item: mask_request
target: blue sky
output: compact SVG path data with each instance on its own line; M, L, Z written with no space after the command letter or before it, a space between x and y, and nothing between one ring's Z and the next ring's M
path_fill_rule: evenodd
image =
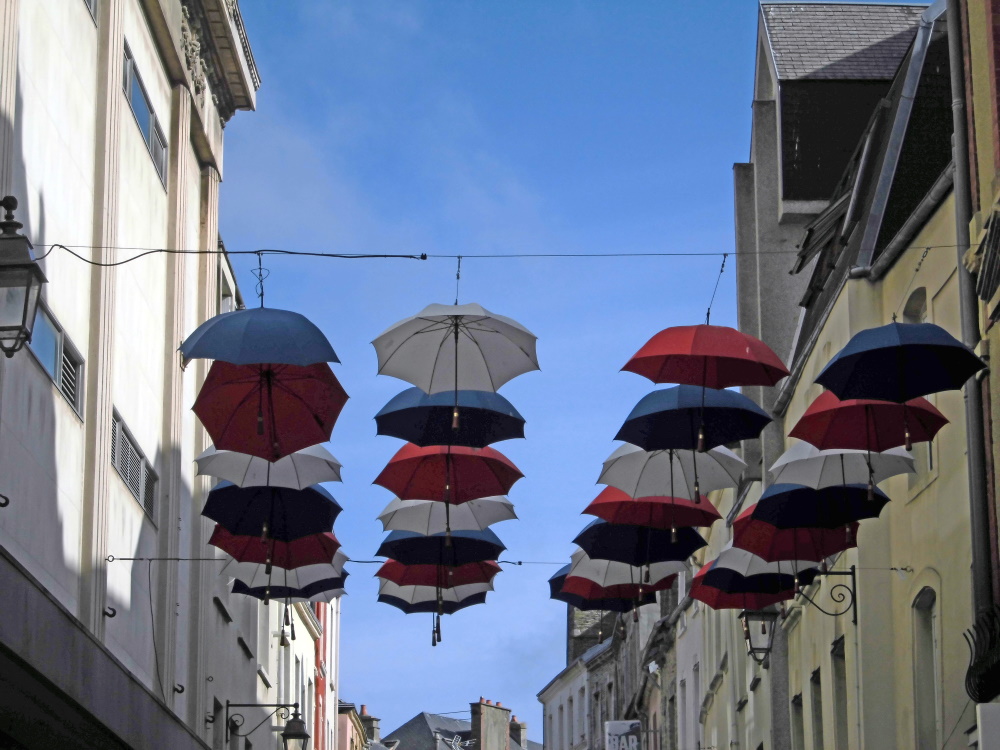
M262 80L256 113L240 113L228 124L220 223L228 249L276 248L335 252L461 254L682 252L713 253L733 251L732 163L748 159L757 5L751 0L702 2L477 0L473 2L389 0L242 0L241 5ZM516 319L538 335L541 372L525 374L501 389L527 419L526 440L496 444L526 475L509 494L521 519L493 527L507 545L506 560L567 561L572 539L587 521L579 512L600 490L594 482L625 414L653 384L618 369L649 336L666 326L702 322L719 268L719 256L685 258L466 259L458 297ZM430 615L408 616L376 601L375 565L354 565L343 607L341 699L368 704L386 733L419 712L459 712L481 696L501 701L529 724L530 737L541 741L541 710L534 695L565 665L565 606L547 599L546 580L556 567L529 564L502 572L486 604L443 619L444 643L430 648ZM408 384L377 374L372 337L432 302L452 303L456 294L454 260L331 260L268 257L267 305L301 311L323 327L343 362L334 369L351 396L329 446L344 464L344 484L329 486L344 508L335 530L352 558L370 559L383 536L376 515L392 496L370 482L402 443L375 435L373 414ZM733 257L729 259L713 311L713 322L735 325ZM243 293L251 305L254 283L247 258L235 261Z

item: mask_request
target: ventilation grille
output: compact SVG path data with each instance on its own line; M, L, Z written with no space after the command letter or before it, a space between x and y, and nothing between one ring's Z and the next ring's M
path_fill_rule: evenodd
M134 497L139 502L150 519L155 519L155 496L157 477L133 438L123 423L120 416L115 412L112 419L111 452L111 462L114 467Z
M63 354L61 360L61 372L59 380L59 388L70 403L75 406L79 403L78 396L78 379L80 368L80 364L71 357L64 347Z

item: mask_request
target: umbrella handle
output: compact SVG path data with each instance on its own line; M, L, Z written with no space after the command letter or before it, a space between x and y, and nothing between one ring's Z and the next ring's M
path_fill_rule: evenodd
M441 617L439 614L436 619L435 636L437 643L440 643L442 639L441 632Z

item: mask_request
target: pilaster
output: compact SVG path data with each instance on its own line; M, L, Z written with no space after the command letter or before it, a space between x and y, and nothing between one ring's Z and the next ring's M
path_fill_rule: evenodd
M0 197L13 193L13 183L15 148L14 144L15 134L17 87L18 36L19 0L0 0Z

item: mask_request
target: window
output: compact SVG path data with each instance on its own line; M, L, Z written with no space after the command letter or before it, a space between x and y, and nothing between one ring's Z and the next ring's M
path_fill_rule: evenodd
M848 731L848 692L844 640L844 636L840 636L834 643L831 649L833 677L835 725L835 744L837 748L849 746Z
M687 747L687 717L688 713L687 688L686 681L682 679L679 683L679 725L678 730L680 747Z
M913 601L913 654L915 739L918 750L940 747L939 726L940 682L936 600L934 589L924 587Z
M820 670L817 669L812 673L810 694L811 698L811 718L813 743L812 744L813 750L823 750L824 746L823 716L822 705L822 690Z
M791 722L792 746L793 750L805 750L805 737L802 694L800 692L791 699Z
M83 360L58 323L41 301L37 310L29 349L69 403L78 414L82 415Z
M155 498L157 477L150 464L140 449L118 413L114 410L112 419L111 450L111 463L130 491L143 508L148 517L155 522Z
M155 168L161 180L166 184L167 162L167 143L140 76L136 68L135 62L127 43L124 48L124 67L123 90L127 97L136 120L154 163Z

